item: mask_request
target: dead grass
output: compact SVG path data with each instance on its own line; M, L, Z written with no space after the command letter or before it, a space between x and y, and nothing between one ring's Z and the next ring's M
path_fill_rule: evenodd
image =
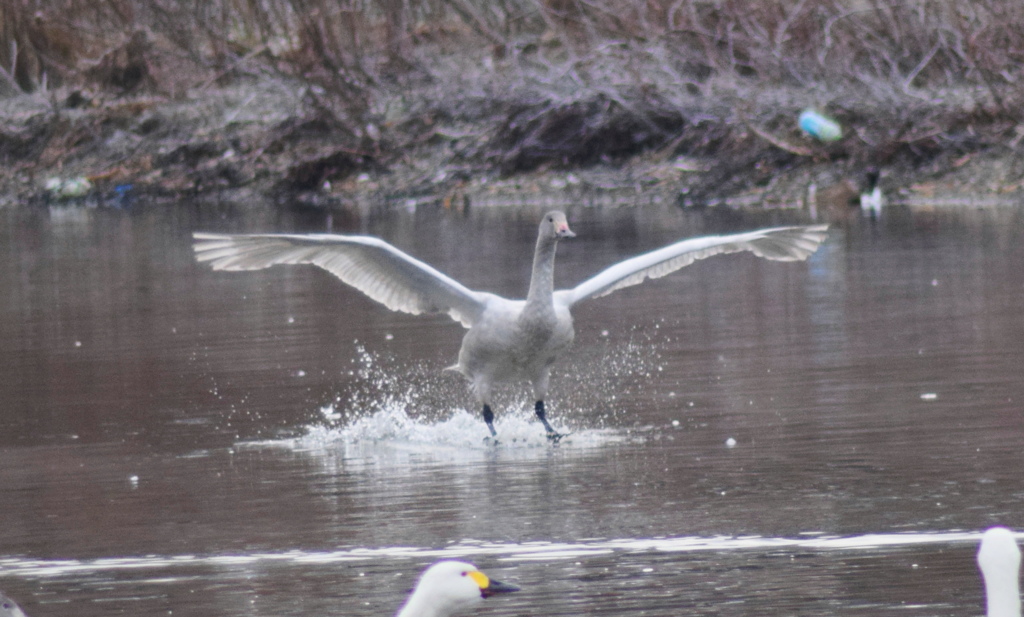
M10 0L0 5L0 97L27 93L51 98L56 110L70 93L86 91L85 102L128 96L177 98L243 78L270 78L302 84L305 122L321 123L340 149L315 154L325 167L351 170L399 162L410 150L439 142L448 145L448 163L512 174L530 170L619 162L639 155L664 158L680 154L733 154L744 166L757 148L779 150L774 165L792 165L798 159L911 164L998 147L1017 147L1024 106L1024 4L1016 0L647 0L194 0ZM847 126L847 138L829 147L808 142L793 127L795 115L803 107L818 107ZM320 180L316 165L293 172L303 186ZM8 141L0 153L26 152L30 146Z

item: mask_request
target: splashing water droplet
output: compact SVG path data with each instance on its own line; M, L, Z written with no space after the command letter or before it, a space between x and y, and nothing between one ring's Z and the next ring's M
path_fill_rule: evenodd
M424 456L464 459L497 449L532 456L545 455L552 448L534 415L533 402L526 383L503 387L494 396L498 442L491 440L462 378L430 363L404 363L386 354L370 352L358 342L350 374L358 379L352 391L332 397L332 401L317 408L317 420L299 437L253 442L243 445L280 447L332 456L341 455L349 465L354 460L379 459L386 450L388 459ZM649 341L631 342L585 347L568 363L559 364L553 379L548 418L559 432L570 434L558 447L563 451L578 451L642 438L642 432L605 428L605 422L614 420L619 410L618 398L630 395L633 388L640 387L658 358Z

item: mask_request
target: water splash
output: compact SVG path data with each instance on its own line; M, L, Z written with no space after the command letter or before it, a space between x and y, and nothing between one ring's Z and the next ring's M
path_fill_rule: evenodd
M303 428L303 434L293 438L258 442L242 445L282 447L307 453L340 454L349 461L365 458L391 458L397 465L408 459L402 453L453 461L479 457L487 453L543 454L552 447L533 413L533 404L522 385L498 389L495 398L497 442L491 439L479 415L460 405L470 399L463 377L427 363L406 363L356 344L357 353L349 373L358 383L354 390L320 407L317 421ZM557 447L563 450L584 450L637 439L637 431L615 427L620 397L633 391L629 382L647 378L656 368L657 357L649 341L598 344L576 355L571 366L561 368L552 392L549 418L556 430L569 435Z

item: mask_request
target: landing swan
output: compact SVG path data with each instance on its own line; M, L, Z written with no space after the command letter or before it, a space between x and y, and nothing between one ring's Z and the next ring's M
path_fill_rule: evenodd
M978 565L982 572L986 593L987 617L1021 617L1021 603L1019 587L1019 571L1021 559L1021 552L1011 531L1003 527L993 527L984 532L977 556Z
M441 561L432 565L424 571L413 592L398 613L396 617L447 617L462 612L494 594L518 591L518 587L493 580L471 564L458 561Z
M666 275L698 260L721 254L749 251L759 257L779 261L801 261L810 256L827 237L827 225L804 227L781 227L737 234L687 239L615 264L571 289L553 290L554 258L559 239L575 237L562 211L545 214L539 227L529 291L525 300L509 300L487 292L474 291L378 238L364 236L263 234L249 235L194 233L196 260L209 263L214 270L258 270L278 264L311 264L319 266L390 309L414 314L444 312L467 328L456 365L449 367L468 378L492 437L496 436L491 405L493 383L524 378L532 383L536 415L552 440L560 437L546 420L544 402L548 389L551 364L573 343L574 331L570 309L579 302Z

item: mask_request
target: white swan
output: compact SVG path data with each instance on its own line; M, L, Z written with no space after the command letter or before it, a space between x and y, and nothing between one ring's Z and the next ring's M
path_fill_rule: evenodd
M549 384L550 366L573 342L574 332L570 309L579 302L637 284L646 279L664 276L697 260L719 254L749 251L768 260L795 261L807 259L827 237L827 226L783 227L729 235L688 239L615 264L571 289L553 290L554 253L559 239L574 237L562 212L549 212L540 223L529 290L525 300L509 300L490 293L474 291L376 237L317 234L303 235L270 234L250 235L194 234L197 261L210 263L214 270L257 270L277 264L315 264L391 309L414 314L445 312L469 329L463 340L457 364L450 368L464 374L470 382L492 436L496 436L491 407L492 384L513 379L525 379L532 382L536 414L553 440L560 437L546 420L544 402Z
M976 559L982 572L986 592L987 617L1021 617L1021 602L1019 588L1019 571L1021 559L1021 552L1011 531L1003 527L993 527L984 532Z
M0 617L27 617L19 605L2 592L0 592Z
M865 174L866 185L864 190L860 193L860 207L862 214L868 215L873 219L877 219L880 215L885 202L880 186L878 184L880 177L880 172L875 168L869 168Z
M519 591L518 587L493 580L471 564L458 561L441 561L432 565L424 571L410 597L397 614L397 617L447 617L465 611L493 594Z

